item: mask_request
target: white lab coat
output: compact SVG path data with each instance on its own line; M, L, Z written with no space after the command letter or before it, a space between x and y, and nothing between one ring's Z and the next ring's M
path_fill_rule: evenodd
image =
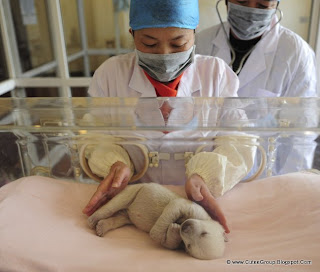
M181 122L186 125L193 122L194 105L191 97L217 97L221 96L228 97L236 96L239 84L237 76L233 72L221 59L205 56L195 55L195 60L184 73L178 87L177 97L190 97L191 101L171 112L168 123ZM89 89L89 95L96 97L156 97L155 90L138 64L135 52L129 54L113 57L104 62L96 71ZM190 162L191 171L187 172L188 176L197 173L205 179L214 195L218 196L230 189L246 175L252 166L256 150L255 139L252 139L253 146L247 146L244 151L241 145L237 152L237 144L233 145L226 141L221 142L222 147L213 152L207 152L205 159L211 158L207 168L199 171L197 165L201 165L201 154L194 157ZM153 138L157 140L149 142L147 147L150 152L158 152L162 154L170 154L170 158L161 160L158 167L149 168L146 174L139 181L146 182L157 182L163 184L184 184L186 178L186 169L184 157L177 159L176 155L183 154L188 151L195 151L195 143L176 142L170 143L170 139L191 137L197 135L197 137L209 136L197 131L172 132L168 134L151 131L142 136L149 138ZM91 170L97 169L96 174L100 173L100 176L106 176L115 161L121 161L129 165L134 164L136 171L141 165L141 159L136 149L125 148L130 156L131 162L125 159L123 155L116 156L117 150L110 150L110 145L104 147L100 145L91 154L87 154ZM143 121L149 122L149 125L164 125L164 121L160 111L151 113L144 109L150 107L149 101L142 101L135 114ZM234 117L244 118L242 114L232 112L230 119L234 121ZM212 170L213 165L221 170L217 176ZM150 101L152 107L158 109L157 101ZM226 182L226 171L234 173ZM93 121L100 116L98 116L85 117ZM139 132L130 132L137 137ZM219 184L219 186L210 185L214 182ZM208 112L210 117L215 115ZM104 148L106 152L101 152ZM102 161L106 163L97 163Z
M278 24L268 34L268 29L247 60L242 70L239 75L240 85L238 92L239 97L317 97L316 69L314 52L306 42L296 34ZM274 170L273 174L282 174L299 170L312 168L313 156L316 145L314 141L315 136L310 136L306 139L297 138L291 141L287 140L288 144L279 146L277 150L277 164ZM199 54L215 56L224 59L228 65L231 61L231 53L223 29L221 25L217 25L208 29L201 31L196 37L196 52ZM224 23L228 36L230 32L230 27L229 23ZM270 29L277 21L276 16L271 24ZM318 116L314 116L313 123L317 123ZM298 143L289 145L295 141Z
M270 33L265 34L247 60L242 70L239 75L240 83L238 94L239 97L313 97L317 96L317 90L315 57L314 53L310 47L303 39L293 32L285 28L278 24L272 29ZM197 54L208 55L222 58L228 65L231 61L231 53L223 29L221 25L217 25L208 29L201 31L196 37L196 50ZM230 28L229 23L225 23L225 28L229 36ZM276 18L272 22L271 27L277 22Z
M104 62L96 71L89 89L89 95L96 97L156 97L156 93L154 87L147 78L137 62L135 52L127 54L113 57ZM177 97L232 97L237 96L237 91L239 84L238 78L233 72L221 59L205 56L195 55L194 63L190 65L184 73L178 87Z

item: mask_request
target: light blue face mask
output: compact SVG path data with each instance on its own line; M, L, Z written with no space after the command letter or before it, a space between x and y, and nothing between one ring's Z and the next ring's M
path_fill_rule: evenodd
M267 29L270 25L273 17L276 13L276 9L265 9L253 8L239 5L228 2L228 21L234 34L241 40L251 40L256 38L262 36Z
M175 79L180 75L193 63L194 59L195 46L193 46L188 50L183 52L168 54L156 54L144 53L136 49L136 53L138 58L138 63L141 68L145 71L153 78L160 82L169 82Z

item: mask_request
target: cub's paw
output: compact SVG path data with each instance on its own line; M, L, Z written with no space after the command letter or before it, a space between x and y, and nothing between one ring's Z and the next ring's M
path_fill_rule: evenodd
M100 220L96 225L96 232L97 236L103 237L104 236L106 232L108 232L109 229L108 228L106 225L106 224L105 220Z
M87 220L88 224L92 230L93 229L96 227L97 221L93 216L90 216Z

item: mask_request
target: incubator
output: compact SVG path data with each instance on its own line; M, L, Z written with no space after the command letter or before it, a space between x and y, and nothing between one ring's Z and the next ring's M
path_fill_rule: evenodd
M320 127L319 123L320 99L311 98L162 98L3 98L0 101L0 119L1 171L0 186L24 176L38 175L61 179L91 183L103 179L90 171L86 154L93 147L99 144L106 145L118 145L124 148L134 163L135 172L132 181L150 181L149 171L157 171L169 184L173 180L184 179L185 172L183 167L196 153L214 150L222 144L231 144L240 147L249 147L255 151L252 168L242 180L248 181L261 177L265 177L312 169L320 169L319 143Z

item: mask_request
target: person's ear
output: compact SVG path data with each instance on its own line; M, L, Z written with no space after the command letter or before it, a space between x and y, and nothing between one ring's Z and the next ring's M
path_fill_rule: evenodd
M134 38L134 30L133 32L132 28L131 29L130 27L129 32Z

